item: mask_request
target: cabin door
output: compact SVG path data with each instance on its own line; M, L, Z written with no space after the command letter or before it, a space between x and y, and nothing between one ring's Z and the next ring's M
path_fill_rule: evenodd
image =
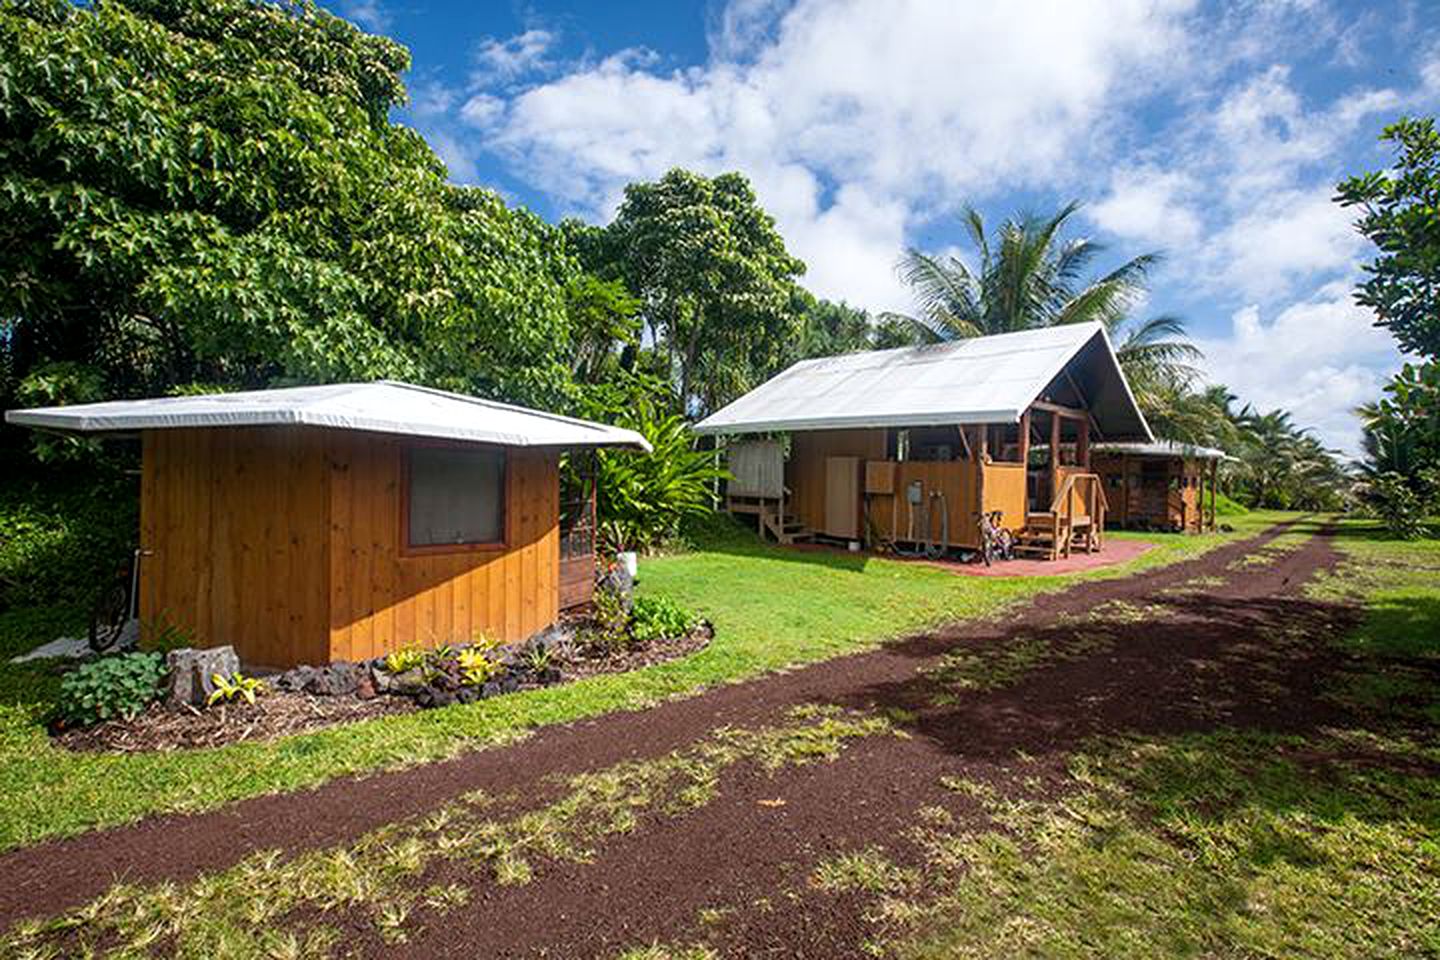
M560 547L559 606L562 610L582 606L590 602L593 596L596 574L595 550L596 546L596 488L593 452L572 454L562 472L559 532Z

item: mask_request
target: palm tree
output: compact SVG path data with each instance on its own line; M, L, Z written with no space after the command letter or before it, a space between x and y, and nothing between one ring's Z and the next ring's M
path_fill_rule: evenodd
M990 238L980 212L967 207L963 219L978 256L977 271L955 256L937 257L911 248L897 266L901 278L914 292L919 310L918 316L889 315L910 325L921 342L935 342L1089 321L1103 322L1117 343L1117 355L1143 407L1158 402L1162 390L1193 381L1200 352L1184 338L1184 323L1178 317L1160 316L1141 322L1130 321L1130 312L1144 294L1146 273L1160 260L1158 253L1142 254L1097 279L1085 280L1088 266L1105 248L1089 238L1061 239L1061 229L1080 206L1073 201L1048 218L1026 216L1005 221Z

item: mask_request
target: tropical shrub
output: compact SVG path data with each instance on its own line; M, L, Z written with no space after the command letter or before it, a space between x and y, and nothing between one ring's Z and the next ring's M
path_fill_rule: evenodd
M687 634L696 624L696 618L672 599L662 596L644 596L636 598L631 615L631 633L635 641L642 644L670 637L678 637Z
M462 683L468 686L479 686L493 678L501 669L501 664L487 656L483 650L468 648L459 652L457 661Z
M1421 485L1404 476L1390 471L1376 475L1369 481L1366 502L1384 524L1392 536L1410 541L1426 536L1426 518L1431 499L1416 490Z
M400 674L424 666L427 661L427 653L419 648L403 648L391 652L384 658L384 669L391 674Z
M596 457L597 493L597 517L603 537L611 549L653 550L675 539L685 517L710 512L715 505L714 482L729 475L717 466L715 452L695 449L694 439L680 415L659 412L652 401L642 398L625 414L618 418L619 424L636 430L650 442L654 450L650 455L629 451L600 451Z
M254 704L259 694L265 690L265 684L260 679L246 676L237 672L228 676L216 673L211 678L215 688L207 699L207 705L213 705L220 702L228 702L241 698L248 704Z
M67 726L88 726L101 721L118 718L131 720L162 695L167 670L164 657L157 653L129 653L106 657L77 667L62 679L58 704L59 717Z

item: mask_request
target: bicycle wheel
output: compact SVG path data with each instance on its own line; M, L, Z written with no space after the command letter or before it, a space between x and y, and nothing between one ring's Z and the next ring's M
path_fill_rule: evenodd
M113 649L120 639L129 616L130 598L129 577L118 579L100 593L92 610L88 636L90 648L98 653L104 653Z

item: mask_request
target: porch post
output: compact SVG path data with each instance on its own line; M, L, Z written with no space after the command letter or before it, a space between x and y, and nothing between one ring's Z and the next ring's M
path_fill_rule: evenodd
M1088 473L1090 469L1089 420L1080 420L1078 424L1077 453L1077 464Z
M1217 505L1218 459L1212 459L1211 463L1209 496L1210 502L1210 527L1213 532L1218 526Z
M1028 461L1030 438L1030 426L1031 414L1028 408L1021 416L1019 424L1018 458L1021 464L1028 465Z
M1052 503L1060 488L1060 455L1061 419L1059 413L1051 412L1051 421L1050 444L1049 450L1050 456L1051 490Z

